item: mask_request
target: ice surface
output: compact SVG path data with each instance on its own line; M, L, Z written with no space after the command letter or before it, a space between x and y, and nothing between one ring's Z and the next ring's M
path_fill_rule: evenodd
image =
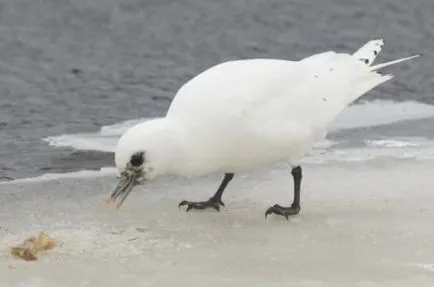
M107 210L102 201L113 185L113 176L59 178L50 180L6 183L0 185L0 232L4 243L0 252L0 286L45 286L130 286L334 286L434 286L434 254L434 193L432 187L432 162L394 161L389 160L366 163L351 163L336 165L305 165L302 190L302 209L300 215L289 220L274 216L264 219L265 208L275 203L288 204L292 193L292 183L288 172L283 166L235 177L224 195L226 206L221 212L207 211L187 213L177 207L179 200L207 200L219 183L220 175L192 179L169 177L161 178L145 187L136 188L119 212ZM25 237L43 230L62 242L62 246L41 256L38 262L25 262L7 256L7 244L21 241Z

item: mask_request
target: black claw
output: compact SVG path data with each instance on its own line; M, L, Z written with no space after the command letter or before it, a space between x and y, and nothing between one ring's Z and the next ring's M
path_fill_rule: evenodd
M223 202L220 200L216 200L212 198L211 197L208 201L198 202L193 202L184 200L179 203L178 208L180 208L182 206L187 205L186 213L192 209L196 209L200 210L208 208L212 208L219 212L220 210L220 205L225 206Z
M275 205L267 209L265 213L265 217L266 219L268 215L273 214L284 216L287 220L289 220L289 216L298 214L300 210L300 206L298 205L293 205L290 207L283 207L277 204L275 204Z
M181 201L178 205L178 208L180 208L180 207L185 205L189 203L185 200Z
M268 215L272 213L270 210L271 209L267 209L265 213L265 217L266 219Z

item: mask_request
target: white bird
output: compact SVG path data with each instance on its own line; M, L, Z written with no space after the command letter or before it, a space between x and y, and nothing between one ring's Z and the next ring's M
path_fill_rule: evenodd
M288 216L298 214L300 210L300 188L302 176L301 160L310 150L316 141L322 140L326 137L329 125L348 105L375 87L391 79L393 75L383 75L376 71L384 67L414 58L420 55L403 58L390 62L372 66L384 43L382 38L368 42L353 54L330 51L316 54L298 61L271 59L253 59L229 61L214 66L196 76L183 85L176 94L165 117L150 120L132 127L121 136L115 152L115 163L120 174L117 185L111 193L110 201L116 202L119 209L135 185L142 184L163 174L175 174L183 176L198 176L216 172L224 174L224 178L215 194L205 202L182 201L179 206L187 205L187 210L194 209L214 208L218 211L222 203L222 195L226 187L236 173L246 172L279 162L287 162L292 168L291 172L294 180L294 196L291 206L284 207L277 204L267 209L265 215L273 214Z

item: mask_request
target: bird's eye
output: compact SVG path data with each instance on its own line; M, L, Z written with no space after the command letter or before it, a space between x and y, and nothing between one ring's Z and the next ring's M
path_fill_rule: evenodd
M137 167L141 166L144 162L144 152L137 152L131 156L130 163L133 167Z

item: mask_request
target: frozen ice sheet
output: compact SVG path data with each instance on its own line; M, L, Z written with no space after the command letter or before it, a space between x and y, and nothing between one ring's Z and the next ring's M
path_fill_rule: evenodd
M187 213L176 207L182 199L205 200L213 193L221 178L219 174L197 179L165 177L145 187L135 189L119 212L108 211L102 202L112 186L112 177L59 178L47 181L25 181L0 185L0 233L3 239L0 254L0 286L45 286L119 286L124 283L130 286L369 286L434 286L434 250L434 192L432 182L432 162L408 161L376 161L369 163L350 163L339 165L305 165L302 187L302 209L300 215L289 220L274 216L264 219L265 208L275 203L288 204L292 194L291 176L285 168L279 166L273 169L236 177L228 188L223 199L227 206L219 213L212 211L196 211ZM37 262L24 262L8 256L7 244L20 241L25 237L43 230L62 242L62 246L41 256Z

